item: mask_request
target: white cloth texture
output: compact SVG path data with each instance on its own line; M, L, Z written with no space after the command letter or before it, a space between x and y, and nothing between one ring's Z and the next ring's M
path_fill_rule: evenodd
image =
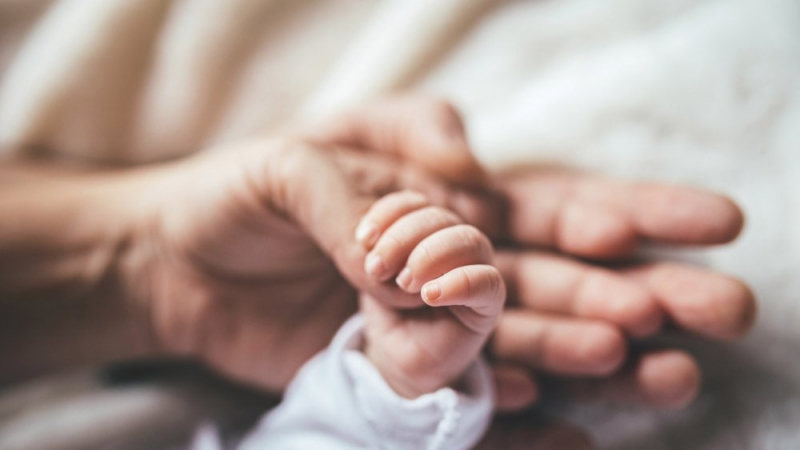
M296 117L315 117L398 90L422 91L450 98L465 115L467 129L478 157L493 168L543 162L566 164L631 179L685 183L727 193L744 208L748 227L733 246L705 251L683 250L657 254L710 267L745 279L760 299L760 316L752 336L737 344L685 344L703 363L705 388L698 402L684 411L667 413L595 402L544 411L587 429L602 450L755 450L800 447L800 301L800 150L800 3L796 0L441 0L306 0L115 0L0 0L0 152L52 155L80 162L144 163L193 152L213 144L227 142ZM0 441L5 449L44 449L119 448L170 448L162 443L179 428L194 427L201 413L179 405L192 403L171 390L154 386L109 391L86 376L73 396L7 395L0 400ZM37 388L47 392L65 384L55 383Z
M242 450L368 449L373 450L467 450L473 448L488 427L494 409L492 380L487 364L480 358L468 368L458 391L447 387L411 400L401 397L395 393L361 351L364 320L357 314L342 326L328 348L304 365L292 382L279 406L272 410L238 448Z

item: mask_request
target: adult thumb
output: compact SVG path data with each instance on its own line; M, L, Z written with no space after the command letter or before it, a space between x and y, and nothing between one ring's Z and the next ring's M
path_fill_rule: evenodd
M261 152L263 170L259 173L264 182L261 201L271 206L301 227L333 261L340 273L356 288L395 306L421 306L419 296L407 294L395 286L379 282L366 275L364 268L366 250L355 238L355 230L359 222L368 209L378 198L373 194L359 189L354 180L337 160L334 152L325 147L299 140L277 142L269 152Z
M461 116L451 103L445 100L427 97L397 97L351 111L310 129L308 135L317 141L369 151L376 151L394 155L448 181L458 184L476 186L484 184L488 176L471 152Z

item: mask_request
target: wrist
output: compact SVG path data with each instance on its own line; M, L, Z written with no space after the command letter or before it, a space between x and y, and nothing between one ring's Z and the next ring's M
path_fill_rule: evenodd
M175 179L174 173L181 173L171 169L175 164L167 164L129 172L117 180L116 186L108 190L106 200L123 207L115 208L121 223L119 232L113 237L119 250L115 270L121 295L129 314L129 319L134 328L141 351L148 356L156 356L174 354L186 355L189 351L181 351L160 331L159 320L164 315L162 306L171 302L160 301L169 296L166 279L170 276L169 264L172 259L164 243L163 224L165 211L169 209L169 194L174 191ZM173 329L178 329L178 324L174 324Z
M150 191L145 179L147 170L132 169L127 171L111 172L90 177L86 181L84 197L87 201L87 214L97 226L92 241L97 242L95 251L99 256L100 263L88 261L86 273L86 285L91 286L88 296L102 302L109 311L106 316L109 322L116 324L116 328L107 334L108 339L115 342L117 353L108 355L115 359L125 359L133 357L148 357L158 355L158 347L155 343L150 322L150 278L147 274L156 259L152 235L152 214L154 202L147 198Z
M8 382L54 370L145 356L153 354L142 318L147 313L136 304L130 289L130 256L138 251L135 201L131 200L130 177L127 172L92 174L61 173L51 168L35 183L7 184L0 192L0 216L7 218L0 226L0 253L6 262L15 261L0 272L0 357L4 362L0 380Z
M167 170L158 165L153 167L109 171L83 176L76 180L72 196L79 199L76 209L81 216L79 225L85 225L83 239L92 246L91 256L84 259L82 286L86 297L103 304L108 311L104 319L115 325L105 336L114 343L117 353L109 355L116 359L155 356L163 353L153 332L152 313L154 274L158 272L160 261L156 236L158 217L164 193L170 191L164 182L169 179Z
M404 398L413 399L448 386L456 386L459 375L452 377L442 373L428 371L424 373L417 373L411 368L404 368L393 359L383 354L377 346L372 345L366 340L362 350L365 356L379 372L385 381L395 393Z

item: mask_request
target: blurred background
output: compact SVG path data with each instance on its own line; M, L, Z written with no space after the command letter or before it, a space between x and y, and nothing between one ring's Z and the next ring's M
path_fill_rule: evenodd
M588 402L551 401L540 407L541 414L562 418L587 431L601 449L632 450L792 449L800 447L800 177L800 3L796 0L438 0L304 0L0 0L0 148L88 163L139 164L179 156L295 119L310 120L397 91L419 91L446 96L463 112L474 151L485 164L496 170L537 162L563 164L625 178L684 183L720 191L739 201L748 219L744 234L734 245L712 250L652 251L659 256L691 261L739 276L751 284L760 302L760 318L752 335L739 344L687 344L705 366L705 387L698 402L684 411L667 413ZM231 431L248 426L272 401L226 383L191 366L146 369L122 367L65 374L0 391L0 449L173 448L184 444L198 424L208 419Z

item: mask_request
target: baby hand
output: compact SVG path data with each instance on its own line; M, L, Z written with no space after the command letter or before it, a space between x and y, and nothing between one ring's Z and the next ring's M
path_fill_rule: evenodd
M365 215L357 229L356 239L369 250L365 260L365 270L369 276L381 281L387 281L394 277L397 285L407 293L419 293L426 306L414 309L397 309L367 295L361 296L361 311L365 319L365 353L391 387L401 396L413 398L454 383L475 359L498 322L506 295L504 282L498 270L492 265L493 251L490 240L477 229L464 223L453 213L443 208L431 206L422 194L406 191L387 195L376 202Z

